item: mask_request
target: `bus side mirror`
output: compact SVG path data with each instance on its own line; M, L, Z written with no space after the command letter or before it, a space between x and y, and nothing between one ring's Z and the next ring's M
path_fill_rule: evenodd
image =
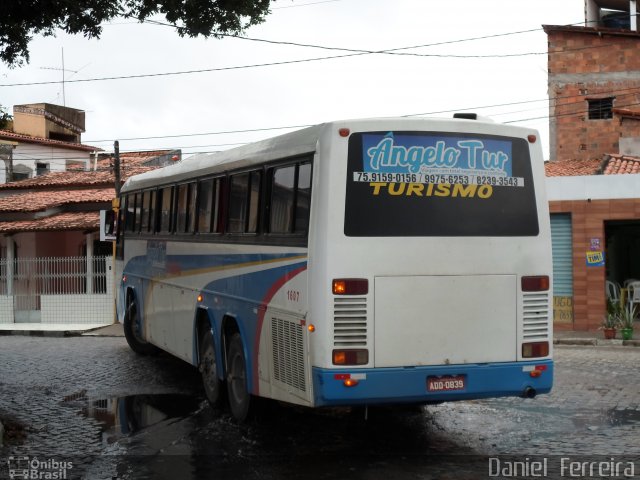
M117 217L116 213L112 210L100 210L100 241L115 241L117 236Z

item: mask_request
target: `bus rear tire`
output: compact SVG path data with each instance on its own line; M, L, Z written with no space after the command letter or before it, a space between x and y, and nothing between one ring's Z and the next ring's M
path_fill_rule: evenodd
M126 310L123 325L124 334L129 347L136 353L142 355L152 355L158 353L158 348L142 339L139 333L139 323L137 306L135 300L131 299Z
M230 338L227 356L227 389L229 405L232 416L239 422L244 422L249 416L251 411L253 400L248 390L247 377L247 366L241 337L239 333L234 333Z
M202 382L206 397L209 403L214 407L219 406L222 394L223 385L218 376L218 367L216 359L216 352L212 332L208 328L200 340L200 355L199 370L201 374Z

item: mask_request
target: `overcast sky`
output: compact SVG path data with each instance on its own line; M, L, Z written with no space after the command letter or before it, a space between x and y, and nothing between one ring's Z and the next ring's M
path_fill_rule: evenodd
M402 115L450 116L453 111L474 111L500 122L510 122L538 129L542 136L546 158L548 150L547 39L540 25L576 24L584 21L584 0L463 0L453 1L409 0L272 0L272 12L264 23L245 32L248 39L181 39L171 27L117 20L105 26L100 40L88 40L81 36L36 37L30 46L31 60L27 66L11 69L0 66L0 103L4 106L43 102L63 104L62 52L64 48L65 105L86 111L86 130L81 141L109 150L117 138L123 151L181 147L185 154L226 149L238 144L270 137L291 130L258 130L278 127L310 125L337 119ZM351 52L255 41L260 40L369 51L392 50L409 55L369 54L310 61L305 60L347 55ZM83 81L79 80L205 70L211 71L124 79ZM36 82L56 82L44 85L9 86ZM253 132L210 134L240 130L257 130Z

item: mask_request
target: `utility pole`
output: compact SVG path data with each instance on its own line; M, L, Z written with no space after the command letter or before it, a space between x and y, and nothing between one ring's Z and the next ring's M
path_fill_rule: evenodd
M114 167L115 187L116 197L119 197L121 185L120 159L119 150L119 141L116 140L114 143Z

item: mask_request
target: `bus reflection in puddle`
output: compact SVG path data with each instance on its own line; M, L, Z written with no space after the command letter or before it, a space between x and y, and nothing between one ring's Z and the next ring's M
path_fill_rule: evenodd
M89 418L95 419L99 424L102 431L103 442L109 445L123 436L129 435L166 420L184 418L192 414L198 409L200 400L192 396L177 394L146 394L93 400L89 400L82 408L81 413Z

